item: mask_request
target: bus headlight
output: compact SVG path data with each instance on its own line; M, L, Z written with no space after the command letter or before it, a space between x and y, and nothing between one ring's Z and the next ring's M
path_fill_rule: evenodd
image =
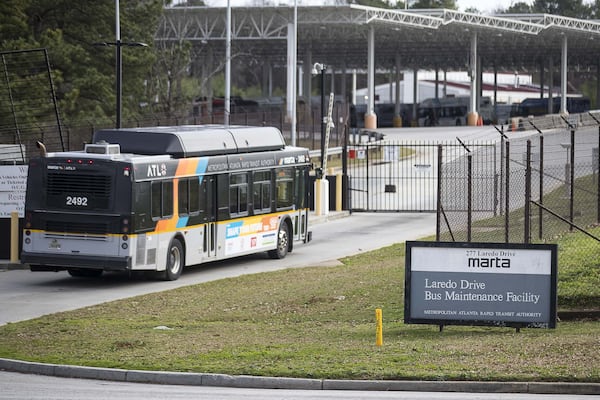
M121 247L122 247L123 250L126 250L128 248L128 244L126 243L122 243Z

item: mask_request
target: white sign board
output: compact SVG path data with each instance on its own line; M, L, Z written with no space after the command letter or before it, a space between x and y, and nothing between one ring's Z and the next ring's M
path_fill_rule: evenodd
M405 297L405 323L460 324L541 327L554 328L556 323L556 292L557 250L556 245L537 245L490 243L407 242Z
M0 165L0 218L10 218L13 211L18 211L20 219L24 216L24 211L26 187L28 166L24 165Z

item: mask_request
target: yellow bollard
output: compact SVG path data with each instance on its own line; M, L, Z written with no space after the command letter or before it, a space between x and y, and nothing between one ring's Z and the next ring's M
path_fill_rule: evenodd
M317 216L321 215L321 201L322 203L321 194L321 179L316 179L315 182L315 215L318 215Z
M11 231L10 254L10 264L17 264L19 261L18 253L19 243L18 244L19 236L18 230L19 222L19 216L17 211L11 211Z
M376 309L375 311L376 315L376 319L377 323L376 328L376 345L378 346L382 346L383 342L382 333L382 310L380 309Z

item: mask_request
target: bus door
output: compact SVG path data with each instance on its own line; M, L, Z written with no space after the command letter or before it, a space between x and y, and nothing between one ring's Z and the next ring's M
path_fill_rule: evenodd
M308 211L305 209L298 209L294 214L294 239L303 241L305 240L308 224Z
M306 241L308 225L308 193L305 189L308 179L308 170L298 168L295 172L295 193L297 209L294 215L294 239L299 240Z
M216 248L217 236L216 231L217 227L215 221L208 221L204 226L204 230L203 235L204 239L203 248L204 258L214 258L216 255Z
M215 187L216 181L214 176L205 176L206 222L204 225L203 238L203 257L206 259L215 258L217 254L217 242L218 240L216 218L216 189Z

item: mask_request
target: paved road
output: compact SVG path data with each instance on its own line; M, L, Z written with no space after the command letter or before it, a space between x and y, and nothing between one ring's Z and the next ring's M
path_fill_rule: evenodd
M47 314L79 308L118 299L154 292L162 291L188 285L252 273L315 265L327 265L342 257L421 237L435 233L435 214L383 214L355 213L351 215L315 224L311 227L314 239L308 244L296 243L294 251L282 260L271 260L262 255L253 256L196 266L185 270L180 279L173 282L163 282L150 277L138 274L131 277L126 274L108 273L97 279L79 279L70 277L66 272L31 272L27 270L12 270L0 272L0 324L30 319Z
M0 399L39 400L102 400L109 399L114 400L191 399L230 400L314 400L327 399L360 400L383 400L387 399L408 400L597 400L600 396L542 394L437 392L398 392L331 390L300 390L278 389L274 390L262 389L160 385L49 377L24 374L0 372Z

